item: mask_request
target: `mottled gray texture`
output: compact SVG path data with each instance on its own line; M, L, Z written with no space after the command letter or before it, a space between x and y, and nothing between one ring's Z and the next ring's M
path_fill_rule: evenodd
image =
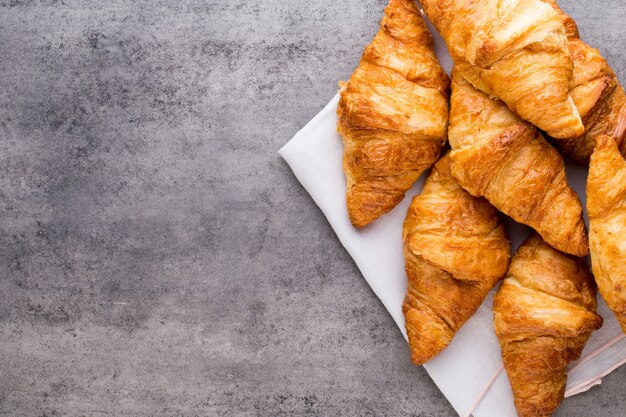
M347 78L377 26L384 0L317 1L81 0L0 0L0 415L13 416L357 416L453 416L453 410L422 368L411 366L405 342L316 207L275 152L334 96L337 80ZM625 81L624 0L563 2L579 21L584 37L603 51ZM566 401L557 416L612 417L626 414L626 366L606 379L602 388Z

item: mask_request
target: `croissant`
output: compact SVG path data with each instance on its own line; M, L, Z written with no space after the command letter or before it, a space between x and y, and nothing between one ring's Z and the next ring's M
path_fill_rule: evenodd
M554 145L565 155L575 162L580 164L587 165L595 144L595 138L604 133L611 136L622 149L622 153L626 156L626 95L624 89L619 83L615 74L598 50L589 46L580 39L578 29L574 20L560 9L555 0L542 0L552 6L561 18L566 29L571 54L574 66L573 76L570 86L570 93L584 123L585 131L582 136L563 140L553 140Z
M572 362L578 359L591 333L602 326L602 318L596 314L596 296L593 278L581 259L570 257L557 251L544 242L538 235L534 234L521 246L511 262L508 273L494 299L494 321L496 333L500 343L504 368L511 384L515 404L519 417L546 417L551 415L563 400L567 378L566 367Z
M589 125L583 136L576 138L554 141L555 146L565 155L575 162L582 165L587 165L595 146L595 141L598 136L604 134L609 135L618 145L622 154L626 156L626 94L623 87L618 84L614 91L607 100L607 104L599 111L595 122Z
M582 206L576 194L568 185L562 157L542 136L535 127L522 120L507 108L504 103L477 90L453 69L449 140L452 150L450 154L452 173L462 186L472 195L485 198L498 209L512 218L533 228L550 244L561 251L578 256L585 256L588 252L587 237L582 215Z
M456 0L420 0L427 16L444 38L457 70L476 88L491 96L499 98L523 119L529 121L555 138L569 138L579 136L585 131L582 120L569 92L569 85L573 75L573 65L568 46L566 30L559 16L551 6L540 0L511 0L507 1L491 0L476 1Z
M600 292L608 305L615 314L625 334L626 332L626 161L620 154L614 141L608 136L602 135L597 138L596 146L591 158L587 183L587 207L590 224L590 239L592 267Z
M510 249L505 230L496 210L484 199L473 197L461 188L451 175L449 158L445 156L435 164L426 181L421 194L413 199L403 226L403 235L405 263L408 280L408 288L403 305L407 332L414 364L423 364L443 350L451 341L454 335L478 308L488 293L507 271Z
M414 183L438 158L446 137L448 113L449 79L440 66L435 55L432 37L413 0L390 0L381 23L380 28L373 41L365 50L359 65L347 83L342 84L338 109L338 130L344 141L344 158L343 165L347 180L347 204L350 220L355 227L364 227L392 209L404 198L404 194Z

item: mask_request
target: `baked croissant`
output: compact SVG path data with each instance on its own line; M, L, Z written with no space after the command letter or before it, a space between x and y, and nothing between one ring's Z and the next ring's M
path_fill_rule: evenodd
M452 149L450 156L452 164L452 173L463 187L472 195L485 198L498 209L512 218L533 228L550 244L559 250L578 256L585 256L588 252L587 237L582 215L582 206L576 194L568 185L562 157L542 136L535 127L522 120L507 108L504 103L477 90L453 69L449 138Z
M626 156L626 95L615 74L598 50L589 46L580 39L578 29L574 20L560 9L555 0L542 0L552 6L562 19L567 32L570 51L574 65L573 77L570 86L570 93L584 123L585 131L582 136L564 140L557 140L552 143L564 154L577 163L587 165L595 144L595 138L603 134L611 135Z
M622 154L626 156L626 94L623 87L619 83L607 100L607 104L600 110L594 123L590 124L583 136L576 138L555 141L553 142L561 152L575 162L582 165L587 165L594 148L596 139L599 135L606 134L612 137L619 147Z
M590 224L590 239L592 267L599 290L608 305L615 314L625 334L626 332L626 161L620 154L614 141L606 135L602 135L597 138L596 147L591 157L587 187L587 207Z
M491 0L476 1L456 0L420 0L426 14L445 40L457 70L476 88L503 101L523 119L529 121L555 138L569 138L579 136L584 132L584 127L577 109L569 93L569 86L573 73L573 65L568 46L566 31L560 17L551 6L540 0L511 0L507 1Z
M423 364L443 350L451 341L454 335L478 308L488 293L507 271L510 249L506 234L497 212L486 200L473 197L460 187L450 172L450 162L447 155L437 162L426 180L422 193L413 199L403 226L403 235L405 264L408 277L408 289L403 305L408 337L414 364Z
M342 137L345 151L343 164L347 180L347 204L350 220L355 227L364 227L395 207L423 172L437 160L446 138L448 114L449 79L438 63L434 50L432 37L413 0L390 0L378 32L372 43L366 47L360 63L348 82L342 85L338 110L338 130Z
M507 275L494 299L494 321L496 333L501 346L503 364L512 387L515 404L519 417L546 417L551 415L563 400L567 378L566 367L573 361L578 359L591 333L602 326L602 318L596 314L596 295L593 278L581 259L570 257L557 251L544 242L538 235L534 234L520 248L513 258Z

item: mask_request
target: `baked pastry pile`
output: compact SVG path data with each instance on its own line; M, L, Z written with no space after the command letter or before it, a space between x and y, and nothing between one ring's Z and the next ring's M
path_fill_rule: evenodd
M552 0L420 0L425 14L444 38L455 66L450 80L437 61L431 35L414 0L390 0L375 39L367 46L357 69L346 83L341 83L337 125L344 142L348 216L355 227L363 228L394 208L425 170L432 167L420 195L413 198L404 223L402 235L408 285L403 307L413 363L424 364L442 351L502 279L493 304L495 332L500 342L504 367L511 383L516 407L521 417L549 417L563 400L569 363L578 359L592 332L602 326L602 319L596 312L596 287L626 332L626 159L626 93L600 52L581 41L576 23ZM587 197L590 231L588 239L580 199L567 182L563 157L589 166ZM510 246L501 218L503 213L535 230L511 259ZM593 276L581 258L590 253Z

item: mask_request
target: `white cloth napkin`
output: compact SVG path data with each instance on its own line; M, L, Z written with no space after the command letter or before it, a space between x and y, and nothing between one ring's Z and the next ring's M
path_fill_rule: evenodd
M289 165L298 179L325 215L343 245L354 260L366 280L392 316L405 338L404 319L401 309L407 283L404 267L401 237L402 224L412 197L420 192L423 182L423 176L397 207L364 230L358 231L350 224L345 201L346 182L342 166L343 148L341 139L336 130L336 109L339 96L335 96L330 103L287 143L279 152ZM516 412L513 403L511 389L502 365L499 345L493 329L492 293L475 314L457 334L450 345L437 357L425 365L425 369L461 417L516 417ZM570 367L566 396L579 394L600 383L602 378L626 362L626 340L612 312L599 299L599 312L604 318L604 326L592 335L579 361ZM567 165L568 180L584 202L585 196L586 169ZM514 250L528 236L528 228L507 220L507 228ZM443 42L431 26L439 59L448 72L451 68L451 61Z

